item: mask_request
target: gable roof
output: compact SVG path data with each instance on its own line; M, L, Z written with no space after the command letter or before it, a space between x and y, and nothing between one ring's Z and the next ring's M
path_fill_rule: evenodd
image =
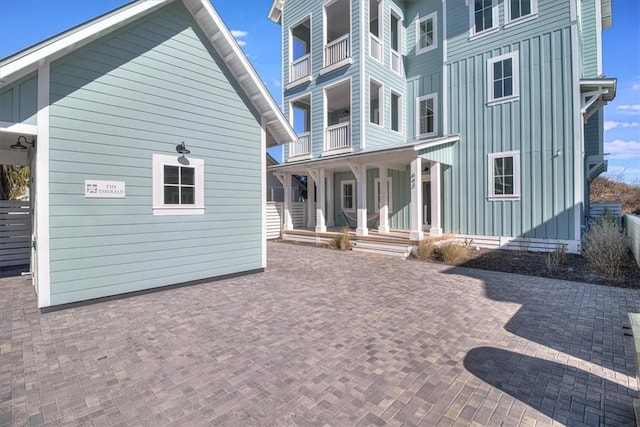
M225 63L251 103L263 118L267 131L267 146L287 143L297 140L297 136L253 67L218 14L208 0L138 0L124 6L41 42L6 58L0 60L0 87L13 82L37 70L42 61L50 62L62 57L77 49L153 12L166 5L175 1L181 1L192 16L216 52Z

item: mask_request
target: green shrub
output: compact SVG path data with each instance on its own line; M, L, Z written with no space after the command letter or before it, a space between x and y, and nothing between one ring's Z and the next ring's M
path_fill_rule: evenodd
M582 252L587 259L590 265L597 270L612 278L619 274L620 267L627 255L628 247L628 239L625 233L621 231L617 218L612 214L605 211L602 216L593 223L585 235L583 243Z
M443 261L448 264L457 264L462 262L466 260L468 256L468 247L461 245L457 243L448 243L438 248Z

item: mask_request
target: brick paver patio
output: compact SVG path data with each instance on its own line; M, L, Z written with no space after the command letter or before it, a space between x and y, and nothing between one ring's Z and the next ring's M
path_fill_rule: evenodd
M40 314L28 278L0 278L0 425L329 425L340 426L363 425L633 425L632 398L638 396L630 338L624 335L628 311L640 311L639 291L466 269L280 243L269 243L269 269L265 273Z

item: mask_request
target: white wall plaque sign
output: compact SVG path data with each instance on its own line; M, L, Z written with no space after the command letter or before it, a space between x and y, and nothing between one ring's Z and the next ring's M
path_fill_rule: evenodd
M125 181L107 181L89 180L85 180L85 198L125 198Z

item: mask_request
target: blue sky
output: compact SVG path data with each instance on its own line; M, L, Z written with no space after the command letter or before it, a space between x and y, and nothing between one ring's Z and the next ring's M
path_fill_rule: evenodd
M609 174L623 175L626 181L640 183L640 0L613 0L613 27L603 32L603 69L606 76L618 78L617 98L605 108L605 153L609 153ZM128 3L130 0L0 0L0 16L4 17L0 32L0 59L5 57L55 34ZM277 101L281 100L281 71L280 26L266 19L272 0L213 0L214 7L239 41L250 60ZM280 149L273 153L276 159L280 159Z

